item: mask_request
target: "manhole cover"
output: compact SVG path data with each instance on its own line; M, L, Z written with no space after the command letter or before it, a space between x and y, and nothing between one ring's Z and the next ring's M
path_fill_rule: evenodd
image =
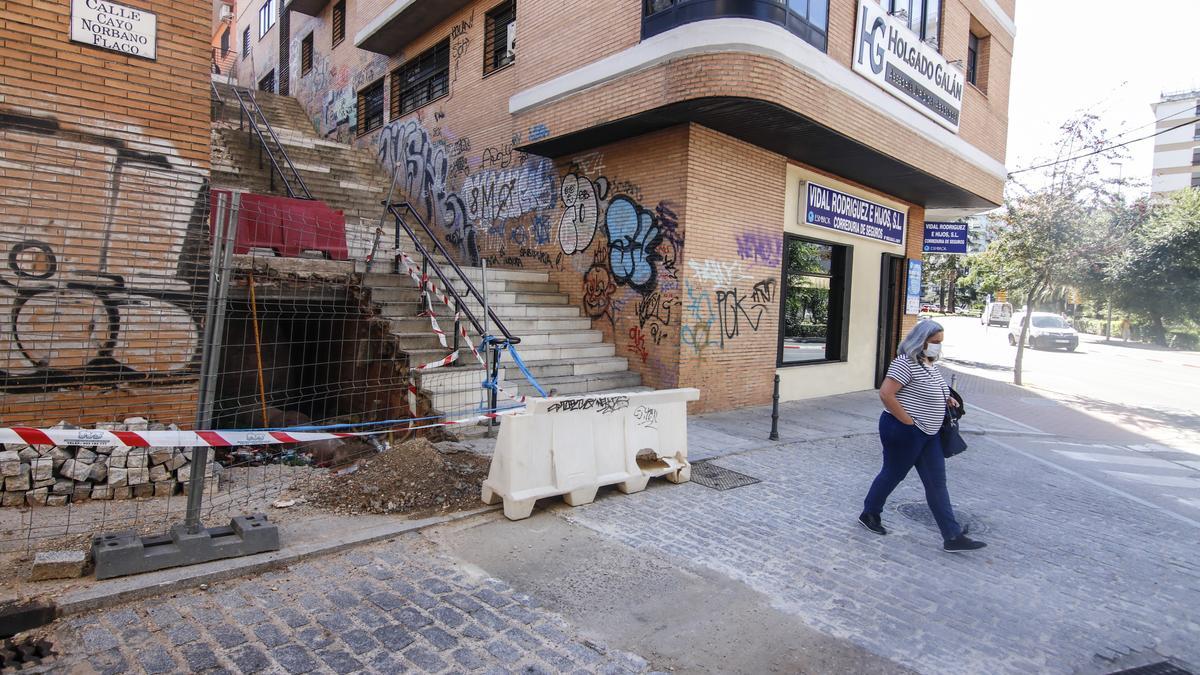
M1193 675L1191 671L1186 670L1166 661L1164 661L1139 667L1118 671L1110 675Z
M931 528L937 531L937 525L932 513L925 502L908 502L898 505L897 510L900 514L909 519ZM971 535L987 533L988 527L984 522L969 512L955 508L955 515L961 526L969 526Z
M716 490L726 490L762 482L758 479L717 465L709 461L701 461L692 464L691 481Z

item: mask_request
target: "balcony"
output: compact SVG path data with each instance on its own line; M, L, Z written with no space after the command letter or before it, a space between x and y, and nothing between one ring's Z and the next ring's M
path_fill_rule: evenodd
M827 50L828 0L643 0L642 40L692 22L721 18L745 18L759 20L781 26L823 52Z
M314 17L319 16L326 6L329 4L330 0L291 0L286 3L285 9Z
M389 56L397 54L408 44L454 15L460 10L470 4L471 0L393 0L366 26L355 37L355 45L361 49Z

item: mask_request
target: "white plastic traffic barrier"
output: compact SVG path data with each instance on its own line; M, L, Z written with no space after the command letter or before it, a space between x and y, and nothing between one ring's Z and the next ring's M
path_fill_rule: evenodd
M662 476L677 484L690 480L690 466L687 459L687 402L699 400L698 389L679 389L636 393L527 399L526 410L503 419L488 478L483 482L482 499L486 504L504 503L504 514L513 521L529 517L537 499L562 495L567 504L576 506L593 502L599 487L616 484L624 494L644 490L650 478Z

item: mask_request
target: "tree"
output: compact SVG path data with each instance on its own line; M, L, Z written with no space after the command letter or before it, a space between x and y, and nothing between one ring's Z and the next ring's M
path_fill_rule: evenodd
M1200 189L1187 189L1173 194L1171 199L1153 210L1147 223L1132 232L1128 245L1113 262L1110 275L1115 299L1118 305L1143 315L1149 319L1152 339L1163 347L1167 344L1164 320L1200 321Z
M980 271L987 279L984 287L1004 289L1023 299L1025 310L1014 363L1014 383L1021 386L1024 349L1027 344L1031 316L1036 306L1053 289L1067 284L1077 271L1080 260L1094 259L1112 248L1113 242L1099 228L1089 227L1096 221L1096 214L1121 196L1111 183L1100 178L1098 169L1102 163L1111 159L1111 152L1105 151L1104 131L1098 129L1095 115L1085 115L1063 125L1061 138L1056 148L1056 161L1051 165L1042 186L1032 188L1013 182L1002 214L999 234L980 258Z

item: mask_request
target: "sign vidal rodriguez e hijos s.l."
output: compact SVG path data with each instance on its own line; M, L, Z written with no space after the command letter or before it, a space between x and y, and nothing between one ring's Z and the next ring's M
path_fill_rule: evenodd
M938 51L922 41L904 22L888 14L876 0L859 0L852 66L855 71L952 132L958 133L964 86L964 74L945 59Z
M806 197L800 219L802 223L892 244L903 244L906 226L906 213L892 208L808 181L802 184Z
M72 0L71 32L70 37L71 41L146 59L156 60L157 17L154 13L104 0Z

